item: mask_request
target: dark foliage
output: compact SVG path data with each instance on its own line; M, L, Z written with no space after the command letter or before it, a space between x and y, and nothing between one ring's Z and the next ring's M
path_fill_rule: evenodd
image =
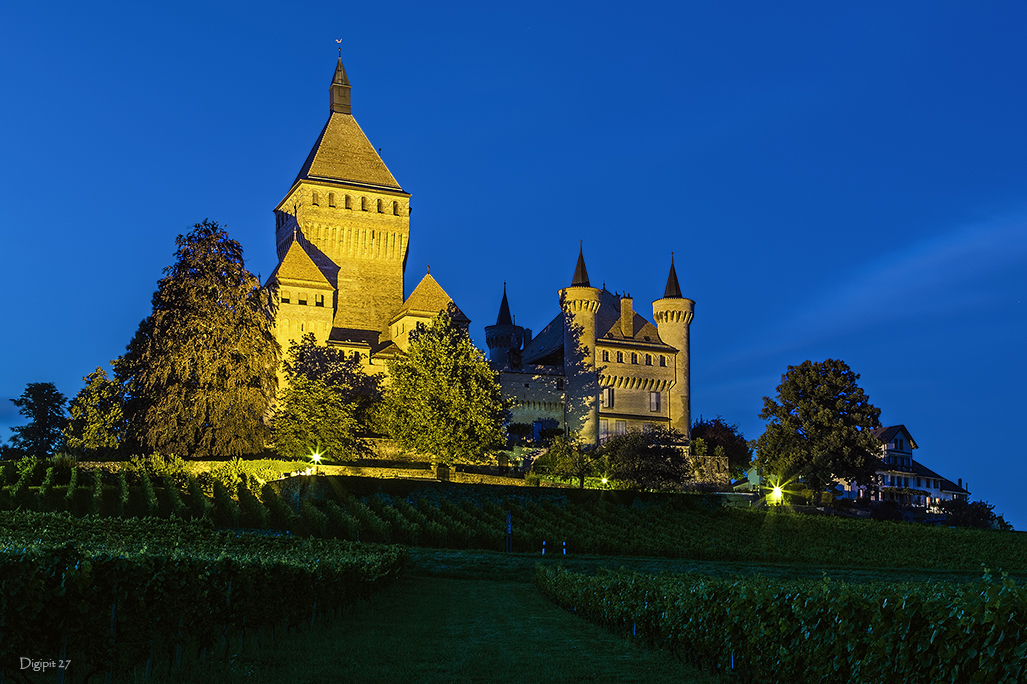
M53 383L28 383L21 397L9 400L19 407L19 413L30 420L27 425L12 427L11 447L16 451L39 458L44 458L56 452L63 445L63 431L67 421L64 409L67 400L57 389Z
M691 477L685 446L686 440L678 431L662 426L655 426L642 431L632 431L609 438L600 449L600 453L609 472L606 476L627 483L636 488L644 490L668 490L681 488Z
M711 420L704 420L702 416L691 427L691 437L701 439L705 442L709 453L715 454L718 447L722 447L728 459L728 464L732 477L736 478L741 476L749 467L752 459L752 450L740 431L738 424L728 424L720 415Z

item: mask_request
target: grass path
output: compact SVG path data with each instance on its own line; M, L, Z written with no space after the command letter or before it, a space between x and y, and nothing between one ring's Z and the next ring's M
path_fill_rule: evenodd
M659 684L664 682L713 684L718 678L683 665L667 653L652 651L615 636L547 602L530 583L521 582L415 576L403 577L393 586L339 620L256 649L252 645L227 660L202 666L192 663L168 676L150 678L149 682L252 682L301 684L331 682L362 683L462 683L605 682Z

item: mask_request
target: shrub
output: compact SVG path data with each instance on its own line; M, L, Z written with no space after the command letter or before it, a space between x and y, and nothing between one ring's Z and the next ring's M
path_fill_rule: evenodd
M171 509L171 515L180 518L188 518L188 508L184 503L181 498L178 485L174 477L169 473L165 473L159 476L168 498Z
M238 527L240 519L240 513L239 506L231 496L228 489L218 480L214 480L213 484L214 514L214 520L215 524L225 527Z
M210 519L213 514L213 505L201 485L199 478L188 473L187 478L187 486L190 496L190 502L194 517L202 519Z
M267 508L253 493L249 486L253 479L248 476L244 476L237 486L239 504L242 512L244 523L249 526L261 528L266 528L268 525L270 514Z

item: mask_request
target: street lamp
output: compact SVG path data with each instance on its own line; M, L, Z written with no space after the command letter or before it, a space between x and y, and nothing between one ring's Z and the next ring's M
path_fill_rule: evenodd
M318 474L318 467L322 457L320 451L315 451L311 456L312 461L315 463L315 476L319 475Z

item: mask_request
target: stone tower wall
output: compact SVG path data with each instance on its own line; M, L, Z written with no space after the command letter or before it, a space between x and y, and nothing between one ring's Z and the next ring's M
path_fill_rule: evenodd
M560 290L560 304L565 317L564 334L566 424L569 433L587 443L595 445L598 441L598 382L595 357L596 335L596 316L600 303L600 290L591 287L575 286Z
M668 392L671 426L686 436L690 435L690 349L689 328L694 315L694 300L682 298L665 298L653 302L654 320L657 326L660 337L664 342L678 350L675 356L675 380Z

